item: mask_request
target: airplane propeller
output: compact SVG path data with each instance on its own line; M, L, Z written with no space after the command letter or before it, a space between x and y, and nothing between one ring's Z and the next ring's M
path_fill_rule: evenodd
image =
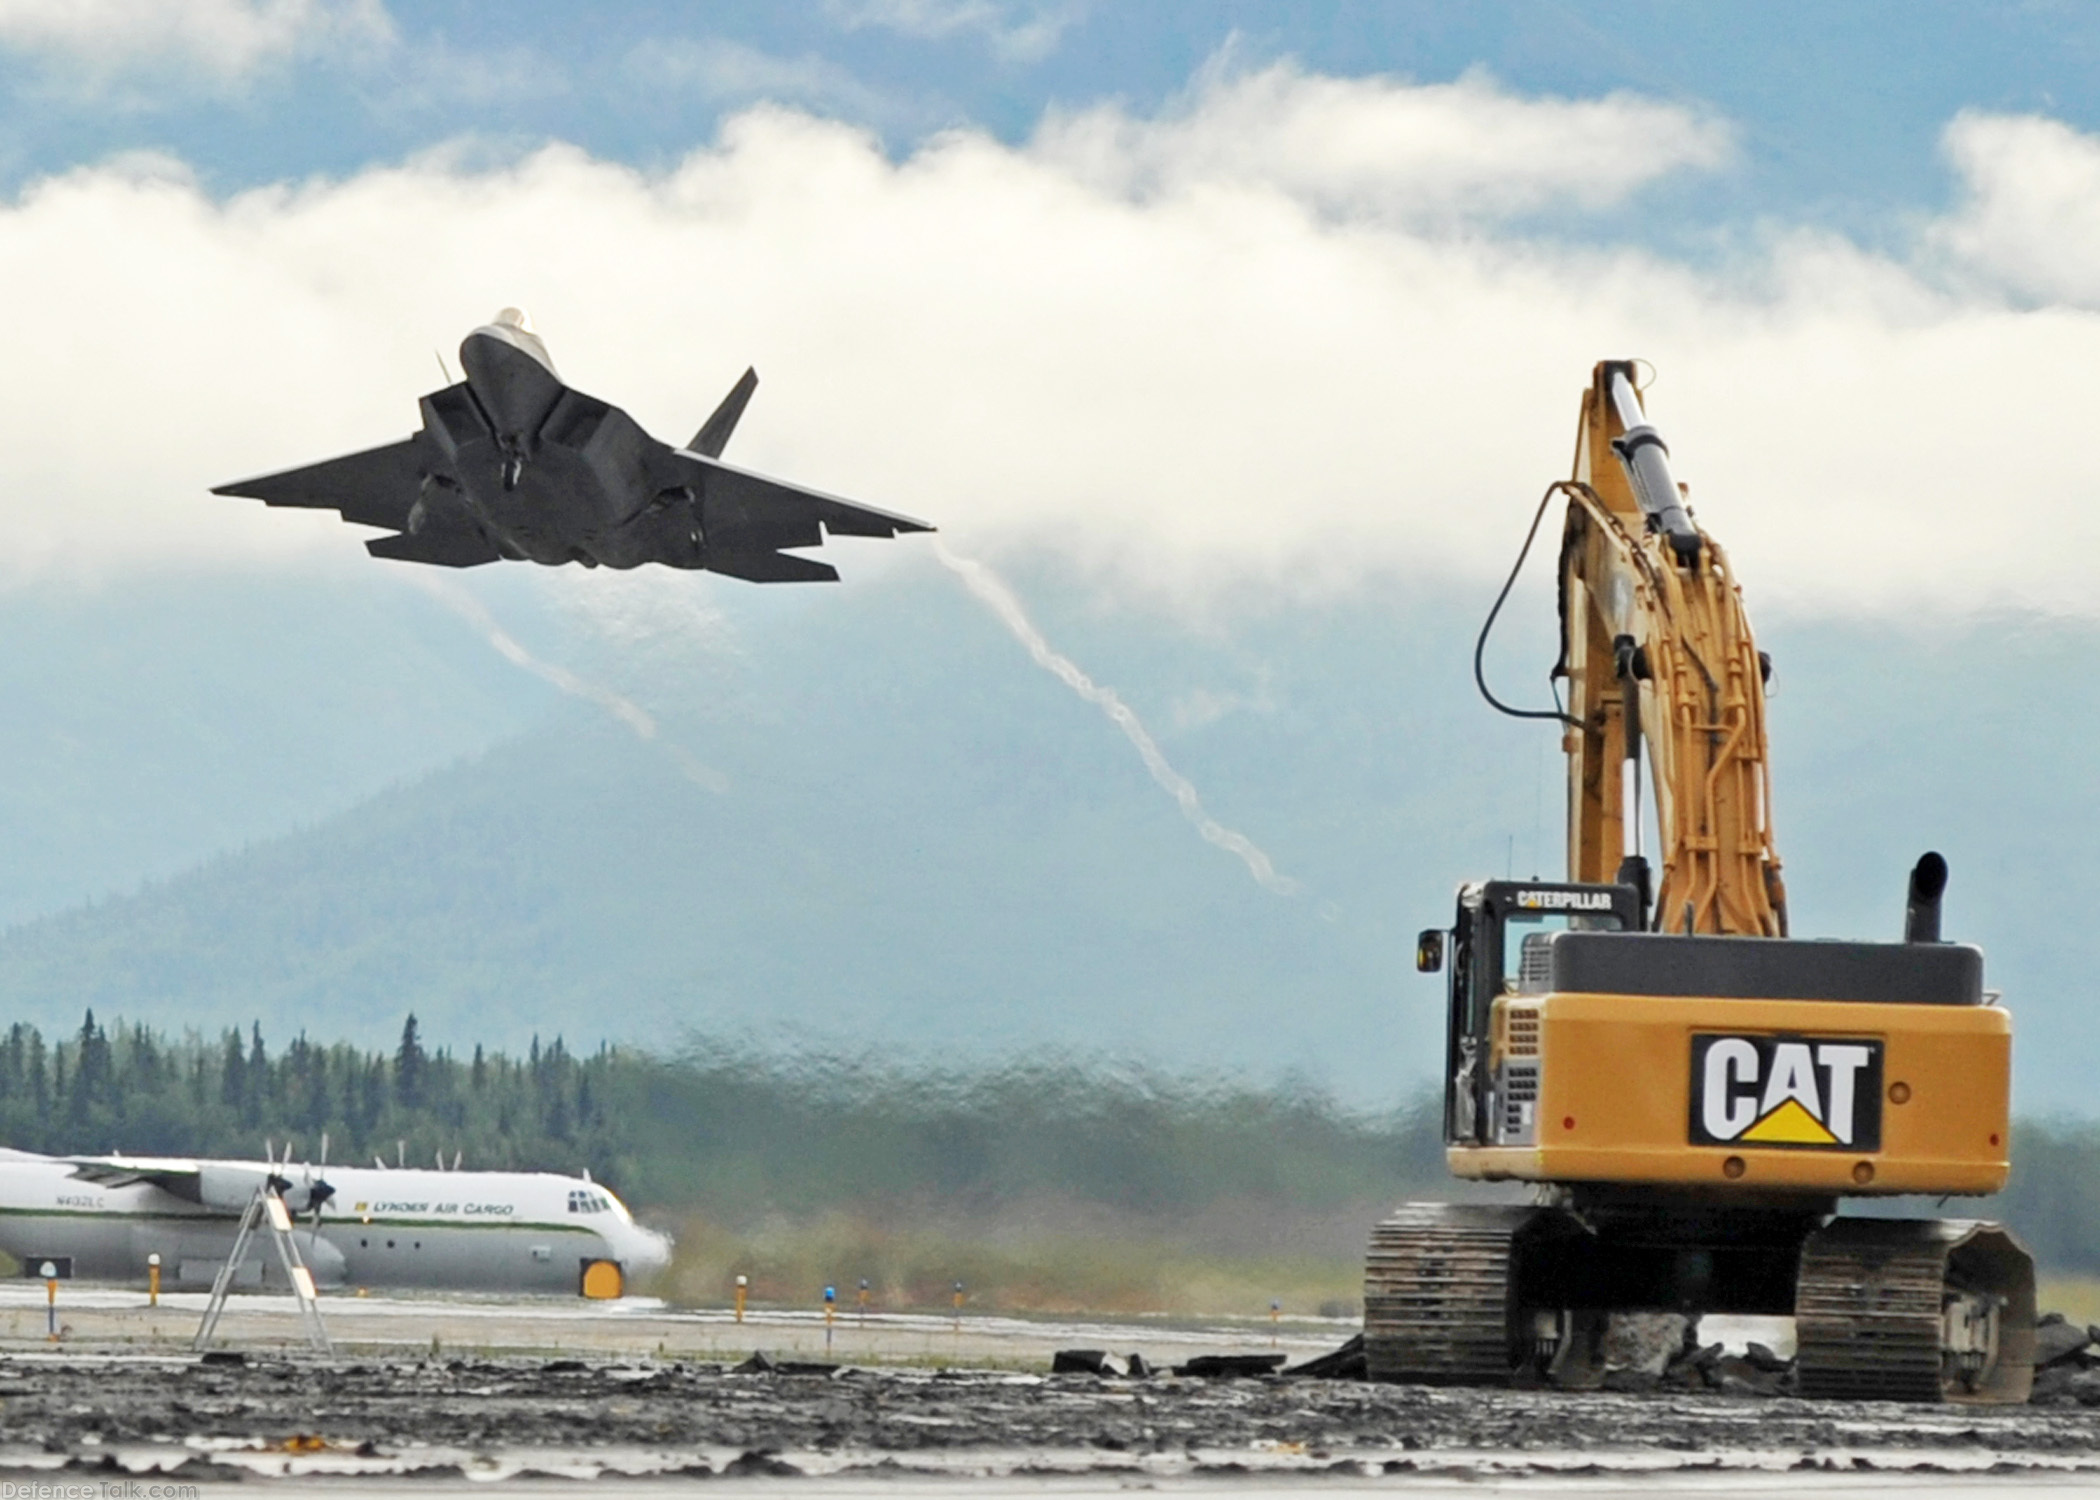
M309 1162L300 1169L307 1198L301 1212L311 1211L313 1226L317 1231L323 1205L337 1190L325 1178L328 1150L328 1135L322 1132L319 1168ZM276 1152L274 1141L265 1139L265 1158L270 1168L268 1182L272 1190L282 1198L294 1189L295 1185L288 1175L297 1144L288 1138L281 1157Z
M326 1202L335 1195L336 1189L325 1178L329 1148L329 1135L324 1131L321 1137L318 1166L308 1168L308 1204L312 1217L311 1233L317 1233L323 1208Z
M288 1169L292 1150L292 1142L287 1141L283 1162L279 1163L272 1140L265 1138L265 1160L269 1168L266 1179L269 1189L281 1197L293 1188L293 1183L278 1171L280 1165Z

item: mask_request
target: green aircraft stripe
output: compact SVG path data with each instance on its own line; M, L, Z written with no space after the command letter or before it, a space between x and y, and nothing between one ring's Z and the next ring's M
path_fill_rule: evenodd
M387 1218L350 1215L332 1218L323 1213L323 1228L361 1228L368 1227L529 1230L557 1234L597 1234L591 1226L556 1222L508 1220L497 1215L473 1220ZM205 1212L187 1214L136 1210L92 1210L54 1207L40 1208L0 1205L0 1217L35 1218L56 1218L161 1222L191 1226L237 1224L237 1215ZM295 1221L304 1221L305 1215L295 1215Z

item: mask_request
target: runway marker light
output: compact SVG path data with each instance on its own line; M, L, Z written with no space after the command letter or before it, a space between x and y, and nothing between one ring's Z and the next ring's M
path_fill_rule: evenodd
M744 1322L748 1283L748 1276L739 1273L735 1279L735 1322L739 1324Z
M162 1260L159 1252L149 1253L148 1261L149 1283L149 1307L157 1307L160 1290Z
M39 1269L47 1284L47 1340L55 1343L60 1341L56 1314L56 1300L58 1289L58 1268L54 1262L45 1260Z
M1280 1314L1280 1299L1271 1299L1270 1310L1272 1325L1272 1348L1279 1343Z
M833 1333L836 1299L836 1288L831 1285L826 1285L823 1290L823 1295L825 1326L825 1345L827 1354L831 1351L833 1343Z
M864 1277L859 1279L857 1291L857 1297L860 1321L864 1325L870 1297L870 1284L868 1279Z
M959 1333L961 1328L961 1312L964 1301L964 1283L960 1280L953 1282L953 1301L955 1325L955 1331Z

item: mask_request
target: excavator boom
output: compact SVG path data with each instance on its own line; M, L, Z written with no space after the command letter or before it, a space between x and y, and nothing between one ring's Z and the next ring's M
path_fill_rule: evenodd
M1785 897L1770 825L1770 784L1764 696L1767 661L1757 649L1736 581L1721 546L1695 526L1668 466L1668 450L1641 406L1630 362L1600 363L1583 400L1575 475L1564 487L1568 504L1562 551L1563 671L1569 682L1569 880L1588 883L1632 882L1652 909L1654 925L1673 931L1760 936L1786 935ZM1639 771L1644 749L1651 774L1653 815L1641 818ZM1652 828L1657 869L1649 891L1647 836Z

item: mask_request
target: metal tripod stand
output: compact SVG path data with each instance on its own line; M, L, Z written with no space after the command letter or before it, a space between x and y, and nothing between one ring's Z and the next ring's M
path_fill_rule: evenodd
M290 1212L272 1178L264 1179L245 1210L229 1257L217 1273L202 1322L191 1348L202 1352L213 1336L243 1257L260 1224L266 1224L298 1305L309 1343L318 1352L332 1356L334 1351L318 1305L315 1284L296 1243Z

